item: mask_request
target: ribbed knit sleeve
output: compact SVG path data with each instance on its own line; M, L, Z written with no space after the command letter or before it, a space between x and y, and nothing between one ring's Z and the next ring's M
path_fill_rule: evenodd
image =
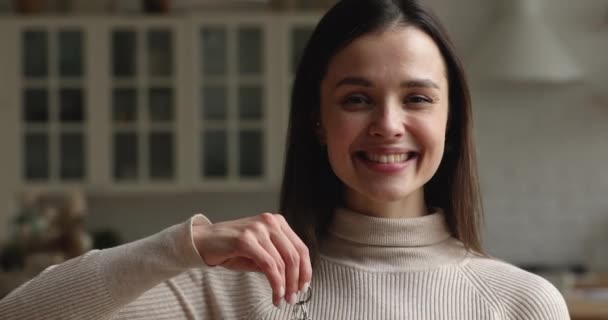
M542 277L532 274L507 263L495 259L473 258L471 262L463 267L463 272L480 291L490 305L501 315L500 319L527 320L565 320L570 318L566 303L562 295L552 284Z
M165 281L148 291L131 303L120 309L113 319L118 320L185 319L198 319L202 320L223 319L274 319L267 317L268 312L276 309L272 304L272 293L268 282L262 274L258 273L240 272L228 270L221 267L217 267L209 270L192 269L169 280Z
M191 229L193 224L204 224L209 222L203 215L197 215L185 223L173 226L155 235L128 244L105 250L95 250L59 265L49 267L35 278L20 287L0 301L0 314L2 319L108 319L121 308L134 300L148 290L169 279L192 268L205 266L192 242Z

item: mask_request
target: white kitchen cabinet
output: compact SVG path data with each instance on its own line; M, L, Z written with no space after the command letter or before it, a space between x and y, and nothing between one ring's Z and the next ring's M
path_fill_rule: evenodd
M253 13L252 14L217 13L156 17L136 16L56 17L0 17L1 67L3 71L1 101L5 156L1 163L6 177L0 190L6 199L23 190L36 189L55 191L77 187L93 193L187 192L201 190L257 190L278 188L282 171L285 134L291 84L296 60L319 15L312 14Z

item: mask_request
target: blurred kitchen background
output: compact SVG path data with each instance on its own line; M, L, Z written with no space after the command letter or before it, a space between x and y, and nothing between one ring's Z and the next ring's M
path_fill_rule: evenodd
M42 267L93 247L106 247L144 237L201 212L215 222L277 209L291 81L300 52L318 19L334 0L0 0L0 239L4 272ZM481 182L486 214L485 246L489 254L540 273L552 270L570 275L608 270L608 20L608 0L493 0L426 0L447 27L463 59L471 81ZM569 281L560 275L555 281Z

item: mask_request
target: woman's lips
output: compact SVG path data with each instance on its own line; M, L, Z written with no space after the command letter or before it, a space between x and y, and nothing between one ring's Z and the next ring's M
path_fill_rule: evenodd
M356 159L364 164L370 170L382 173L396 173L403 170L418 159L418 153L413 151L408 152L388 153L357 152L355 156Z

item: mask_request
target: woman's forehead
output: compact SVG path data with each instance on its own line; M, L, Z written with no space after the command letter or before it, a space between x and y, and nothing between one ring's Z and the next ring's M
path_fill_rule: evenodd
M445 77L445 65L441 53L432 38L418 28L410 26L400 26L366 34L356 39L340 51L332 58L328 67L327 79L340 78L346 75L354 75L375 78L398 77L400 82L406 78L428 78L437 82L448 81Z

